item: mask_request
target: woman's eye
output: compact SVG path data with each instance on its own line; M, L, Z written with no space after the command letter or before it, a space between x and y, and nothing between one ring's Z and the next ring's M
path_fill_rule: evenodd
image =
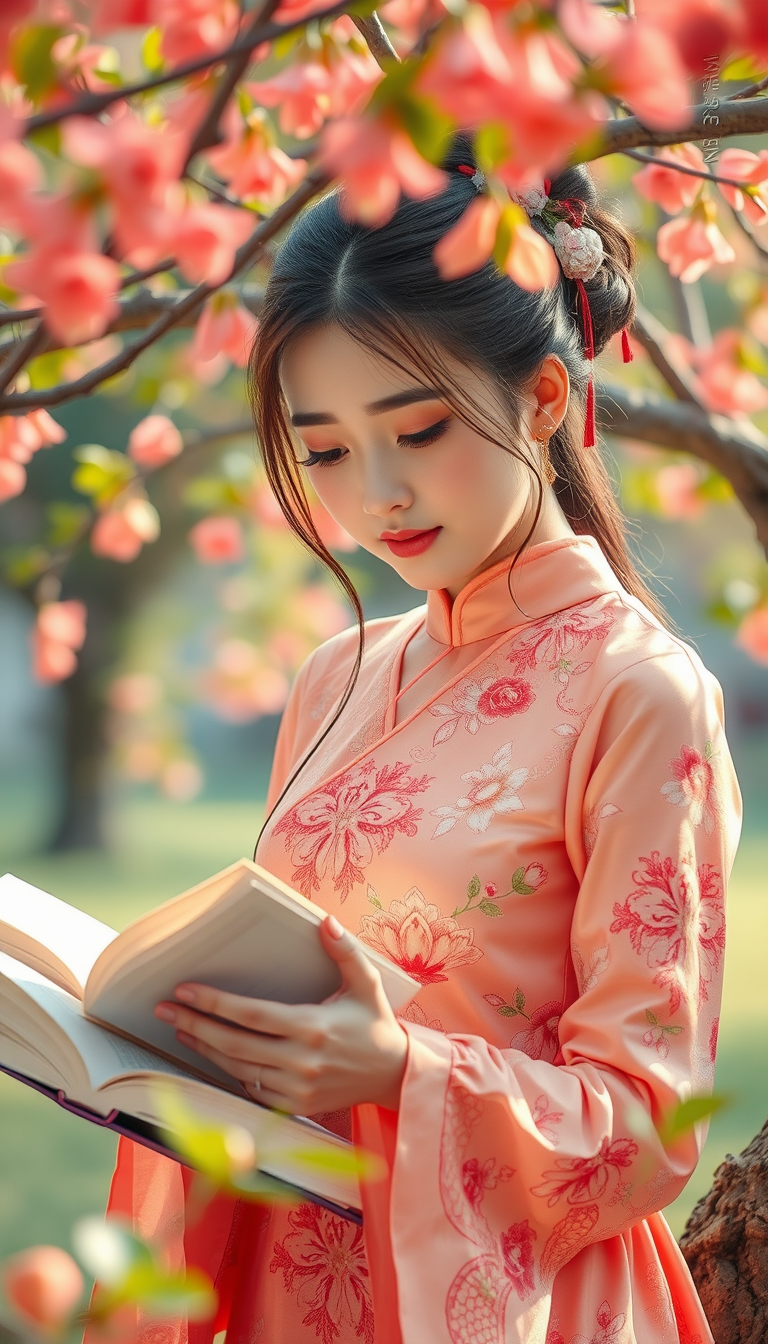
M446 432L452 418L450 415L432 425L416 433L408 435L400 435L397 440L398 444L408 447L415 447L428 445L436 441Z
M344 450L337 448L323 452L311 451L308 457L301 459L300 465L307 467L322 466L330 465L339 460Z

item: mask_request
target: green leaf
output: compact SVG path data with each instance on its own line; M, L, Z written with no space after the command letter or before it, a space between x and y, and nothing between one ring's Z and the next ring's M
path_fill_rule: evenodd
M79 492L93 497L100 507L107 505L115 498L136 475L136 469L131 461L125 454L109 450L98 444L86 444L75 449L73 455L76 461L80 463L73 474L72 485Z
M765 77L767 71L757 63L756 57L751 54L746 54L737 57L727 63L720 72L719 77L722 82L758 81Z
M39 356L31 361L27 367L31 388L35 390L46 389L65 381L64 368L67 361L71 356L71 350L57 350Z
M60 123L54 123L47 126L39 127L29 133L26 138L29 144L45 151L55 157L59 158L61 154L62 138Z
M92 515L87 506L74 504L62 501L55 501L47 506L47 544L54 549L70 545L86 527Z
M514 872L510 880L510 887L518 893L522 881L525 870L525 867L521 865Z
M683 1031L683 1027L680 1025L661 1025L662 1032L667 1035L675 1035L679 1034Z
M10 64L17 81L26 87L27 97L35 103L45 94L55 88L58 82L58 71L52 56L52 47L67 30L59 25L30 25L18 26L10 48Z
M142 62L147 71L152 75L159 74L163 71L165 63L161 51L163 31L158 27L153 27L148 30L142 42L141 51Z
M14 587L25 588L44 572L50 561L49 553L43 548L38 546L27 548L15 549L5 556L3 564L3 573L8 584Z
M233 484L222 477L199 477L190 481L184 489L182 495L183 501L187 506L207 511L220 509L240 503L240 498Z
M651 1010L647 1009L645 1014L646 1018L650 1025L654 1026L658 1025L658 1020L655 1014Z
M511 1017L519 1015L516 1008L509 1004L506 1004L498 1009L499 1014L505 1017Z
M466 889L468 898L473 899L479 895L481 888L481 883L478 875L474 873L468 884Z
M526 999L525 995L519 987L515 991L514 1001L517 1011L521 1014L525 1013Z
M486 174L490 174L503 162L510 156L510 142L508 129L502 122L484 122L477 131L474 142L475 160L479 168Z
M488 900L483 900L477 908L485 915L492 917L497 917L502 915L502 912L499 906Z
M717 1094L705 1096L693 1096L679 1104L668 1113L658 1131L662 1142L666 1145L693 1129L696 1124L716 1113L729 1103L729 1098Z
M510 250L514 216L511 211L505 209L500 214L493 251L493 258L499 270L503 270Z
M427 99L407 96L397 102L396 109L402 125L407 132L417 151L429 162L435 164L444 156L446 143L455 124L452 118L442 112L437 106Z

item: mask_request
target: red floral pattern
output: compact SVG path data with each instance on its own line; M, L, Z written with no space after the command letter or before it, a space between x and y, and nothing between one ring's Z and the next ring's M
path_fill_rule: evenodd
M354 1330L355 1336L370 1344L374 1342L374 1325L361 1227L334 1215L314 1204L302 1204L287 1216L292 1229L281 1241L275 1243L269 1268L272 1273L282 1272L286 1291L294 1293L301 1308L307 1308L301 1324L314 1327L317 1337L325 1344L332 1344L339 1339L343 1328Z
M532 1058L552 1063L559 1052L558 1026L563 1010L563 1005L555 1001L550 1001L532 1012L527 1027L510 1039L510 1047L524 1052Z
M669 993L670 1012L675 1013L692 985L698 984L698 1004L707 999L707 986L718 970L725 943L724 909L720 873L708 862L694 870L690 860L682 859L679 868L673 857L662 858L655 849L650 856L641 856L639 862L645 866L645 872L634 871L632 877L637 887L623 903L614 903L611 933L628 932L633 949L640 955L645 954L648 967L658 969L653 982L667 988Z
M612 1142L604 1138L597 1153L593 1157L581 1158L559 1158L555 1160L555 1169L543 1173L544 1181L531 1189L531 1193L547 1199L548 1206L552 1206L565 1196L569 1204L583 1204L600 1199L606 1192L611 1172L630 1166L638 1151L638 1144L629 1139L617 1139Z
M524 679L496 674L482 679L467 678L458 683L453 693L451 705L440 702L429 706L429 713L444 720L433 736L432 745L434 747L450 739L461 722L469 733L476 734L482 725L490 724L497 720L525 712L537 698L530 683Z
M717 793L715 774L711 763L712 753L711 743L707 741L704 756L691 746L683 745L679 757L670 761L669 765L674 777L662 785L660 791L671 803L688 810L692 824L696 826L703 825L707 834L712 834L720 808Z
M554 672L575 651L582 651L593 640L603 640L609 632L615 619L614 613L606 610L594 610L588 606L568 608L531 623L514 639L513 646L507 657L515 672L519 674L536 669L541 662Z
M306 897L319 890L322 882L331 880L343 903L354 885L364 880L364 871L376 854L385 851L397 832L414 837L424 810L413 806L412 797L428 788L434 779L426 775L415 778L409 777L410 765L400 762L377 769L373 760L368 759L351 768L305 798L281 818L273 830L275 835L283 833L295 867L291 880Z
M446 970L476 962L484 954L474 944L474 930L461 928L456 919L442 916L438 907L427 902L419 889L413 886L401 900L392 901L388 912L381 909L374 915L363 916L360 927L360 940L394 961L423 985L447 981Z

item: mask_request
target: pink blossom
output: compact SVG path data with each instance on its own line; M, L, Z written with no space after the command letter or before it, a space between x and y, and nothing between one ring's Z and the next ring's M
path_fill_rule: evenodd
M402 192L417 199L433 196L443 189L447 180L446 173L436 168L420 156L405 133L381 120L353 119L345 117L326 125L321 140L321 157L328 172L343 179L344 189L341 199L341 207L346 216L372 226L384 224L394 213Z
M761 606L748 613L740 623L735 638L735 643L752 657L758 663L768 665L768 606Z
M69 1254L57 1246L39 1245L17 1253L5 1261L0 1269L0 1277L6 1299L17 1314L36 1331L50 1332L61 1329L74 1310L83 1292L84 1282L80 1269Z
M478 196L476 200L471 200L458 221L440 239L434 248L433 257L439 273L444 280L452 280L476 271L490 259L494 248L501 211L496 201L490 196Z
M38 611L37 627L42 636L48 640L54 640L65 644L74 649L82 648L86 636L86 609L83 603L74 599L66 601L44 603Z
M120 268L114 260L96 253L80 252L65 245L59 246L52 244L32 250L20 260L5 268L4 277L13 286L35 294L45 306L45 323L52 335L67 345L77 345L102 335L109 323L118 314L116 295L120 282Z
M245 554L244 541L241 525L237 518L227 515L205 517L193 527L188 535L199 562L205 564L217 564L236 563L242 560Z
M0 417L0 459L6 459L26 465L40 448L61 442L67 437L65 432L44 409L39 409L24 416L12 416Z
M125 673L113 681L108 690L108 699L111 706L119 713L129 715L140 715L155 707L159 701L161 693L161 685L159 679L150 673Z
M23 466L10 458L0 457L0 503L20 495L26 486L26 472Z
M151 7L152 16L162 35L162 55L175 64L181 64L207 52L220 50L231 44L237 33L239 21L239 9L234 0L153 0Z
M303 177L307 162L301 159L292 159L281 149L274 144L265 114L257 109L244 119L234 104L230 102L223 119L224 143L207 152L207 158L216 173L229 183L231 191L242 200L256 199L266 205L277 206Z
M674 215L684 208L692 206L701 188L703 180L661 165L678 163L704 172L703 154L697 145L689 143L665 147L654 164L649 164L632 177L633 186L648 200L659 203L668 214Z
M724 184L718 184L720 192L729 204L737 211L743 211L751 225L758 227L768 223L768 150L762 150L758 155L746 149L726 148L718 158L717 171L719 176L734 178L752 185L762 184L758 197L753 197L731 186Z
M417 77L417 86L420 93L432 98L460 124L470 126L482 120L495 100L504 99L499 110L506 113L513 77L510 44L503 40L503 30L495 25L487 9L478 5L470 7L459 23L443 29L438 35L432 55Z
M750 43L743 40L739 15L736 8L720 0L677 0L671 5L668 0L638 0L636 11L639 21L652 23L656 28L663 29L673 42L689 74L699 79L703 78L714 62L719 63L731 47L749 48Z
M699 516L706 507L704 499L697 493L700 482L699 472L693 463L674 463L662 467L655 473L654 484L660 510L663 516L671 518L693 518Z
M264 481L259 483L250 498L250 506L256 520L263 526L283 530L287 529L289 525L268 482Z
M740 8L742 25L741 40L744 49L752 52L760 58L768 58L768 13L763 0L741 0Z
M238 299L234 293L221 292L212 296L204 307L197 325L192 345L191 357L195 364L208 362L223 353L237 367L242 367L247 363L251 345L258 326L256 318Z
M220 717L231 722L246 722L265 714L277 713L284 707L290 686L283 670L265 664L258 649L248 641L240 639L229 639L222 642L216 651L214 668L203 678L203 691L214 712Z
M138 556L144 544L154 542L159 534L159 520L155 508L145 499L135 498L127 501L123 506L107 510L98 517L91 532L91 548L94 554L123 563L130 563Z
M724 328L719 331L709 347L693 349L691 357L697 368L699 393L710 411L751 414L768 406L768 390L746 363L746 352L743 334L736 328Z
M86 636L86 608L82 602L73 599L68 601L44 603L39 610L36 623L31 633L31 641L34 673L38 680L45 682L56 682L71 676L77 665L76 650L82 647Z
M711 201L703 201L694 207L690 215L673 219L662 225L657 234L657 251L660 259L668 263L671 274L679 277L683 283L691 283L699 278L715 264L722 264L734 261L737 254L717 227L715 207Z
M180 431L167 416L157 414L145 417L131 432L128 442L128 455L143 468L152 469L163 465L180 454L184 445Z
M204 777L201 769L194 761L187 759L178 759L167 762L161 773L160 782L162 790L168 798L176 802L185 802L190 801L200 793L204 783Z
M273 16L277 22L286 23L309 17L327 6L327 0L282 0Z
M560 280L560 267L552 246L526 222L518 222L512 231L509 250L503 266L506 273L522 288L532 291L555 286Z
M94 34L110 33L119 28L133 26L148 26L151 22L151 0L92 0L89 14L91 30Z
M284 134L305 139L318 131L324 122L331 102L332 84L330 72L318 62L304 62L291 65L268 80L249 84L248 88L258 102L266 107L279 108L279 127Z
M0 223L23 229L26 216L28 198L43 185L43 173L38 159L31 150L13 138L0 143Z
M319 639L326 640L349 625L349 617L346 609L322 584L309 584L294 598L291 607L292 614L297 623L306 628Z
M622 99L648 128L664 130L682 128L689 122L688 75L676 45L664 30L649 23L633 23L619 22L614 25L619 36L615 48L597 61L595 71L605 92Z
M178 266L185 278L193 284L206 283L215 286L228 279L234 266L236 250L251 233L254 223L253 217L247 212L216 204L188 206L176 221L174 227L173 248Z

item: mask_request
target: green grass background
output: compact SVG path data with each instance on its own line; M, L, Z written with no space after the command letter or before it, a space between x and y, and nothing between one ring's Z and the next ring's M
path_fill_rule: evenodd
M139 914L250 851L261 820L261 809L254 804L218 801L179 806L157 800L132 802L116 810L112 853L20 857L27 849L28 802L21 789L7 793L0 814L0 865L120 928ZM703 1158L685 1191L665 1213L678 1236L695 1201L709 1188L715 1168L727 1152L739 1152L768 1117L768 996L765 991L765 949L768 944L768 903L765 892L768 869L768 832L754 826L743 835L729 891L729 922L716 1089L732 1098L727 1108L713 1118ZM61 1111L43 1097L5 1077L0 1077L0 1258L36 1242L69 1245L69 1229L77 1216L103 1210L114 1157L115 1137Z

